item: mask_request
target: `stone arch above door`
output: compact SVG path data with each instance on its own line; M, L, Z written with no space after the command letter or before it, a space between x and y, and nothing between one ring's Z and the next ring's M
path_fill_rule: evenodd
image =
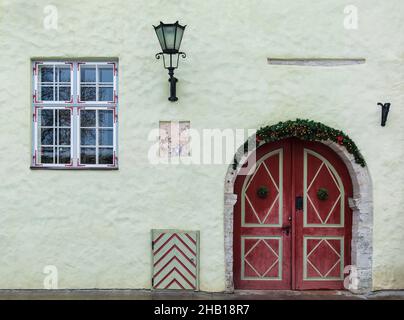
M357 288L357 292L364 292L371 291L372 287L372 255L373 247L372 243L373 225L373 213L372 184L369 172L366 166L359 164L356 157L340 144L331 140L321 140L320 142L328 146L342 159L348 170L352 181L353 189L353 197L349 200L349 204L352 210L352 232L351 257L352 265L356 266L358 283ZM234 291L233 273L233 222L234 206L237 200L237 196L234 192L234 184L237 176L240 169L247 159L255 149L245 152L245 143L237 150L238 160L235 165L231 164L228 168L225 179L224 194L224 236L225 258L225 281L226 291L230 292ZM249 137L248 142L256 142L256 135Z

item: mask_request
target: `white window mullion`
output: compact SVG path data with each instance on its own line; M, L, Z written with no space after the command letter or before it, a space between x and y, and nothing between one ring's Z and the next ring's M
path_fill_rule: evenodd
M71 113L71 151L72 163L73 167L78 166L79 161L78 160L78 156L77 147L79 143L78 141L79 137L77 134L78 116L78 108L73 106ZM71 66L71 87L72 103L78 103L77 91L78 85L77 87L78 71L77 73L78 66L78 62L73 62Z
M80 161L81 152L80 154L81 149L81 145L80 147L81 142L80 129L81 125L80 116L81 108L76 108L77 119L76 120L76 137L75 141L76 145L75 151L76 150L77 161L77 165L81 164L81 159Z
M96 72L95 77L96 75L95 82L96 94L95 101L98 101L99 89L99 78L98 69L98 65L96 65L95 68L95 74Z
M74 130L73 115L74 109L70 108L70 144L69 146L70 150L70 166L74 165L73 142L73 134Z
M75 64L76 82L75 80L76 86L76 90L75 94L77 99L77 103L79 103L81 100L80 83L81 79L80 68L81 64L77 63Z
M55 150L55 138L56 132L55 134L56 128L56 119L57 113L55 109L53 109L53 124L52 129L53 139L52 143L53 155L53 164L57 163L56 162L55 155L56 157Z
M58 67L57 69L55 65L55 74L54 72L55 80L54 82L55 86L55 100L58 101L59 101L59 72Z
M117 72L118 72L117 67L115 63L113 63L113 94L114 95L113 98L114 103L117 103Z
M72 165L74 166L78 166L79 161L78 160L78 155L77 148L79 141L78 143L77 126L78 117L77 114L77 109L73 107L72 114L72 124L71 129L72 127L71 140L71 149Z
M60 160L59 162L59 113L60 113L58 109L56 110L55 111L55 116L56 114L55 121L54 133L55 135L54 139L55 157L55 163L58 164L59 164Z
M113 158L113 162L116 166L117 164L117 128L116 123L117 125L117 112L116 107L114 107L113 114Z
M96 159L95 159L96 164L99 164L98 158L99 148L99 142L98 144L99 138L99 132L98 119L99 115L98 108L95 112L95 134L96 132L95 139L95 155Z
M38 112L38 108L34 107L34 129L33 135L34 137L34 152L33 165L36 165L38 162L39 153L38 150Z
M38 66L35 62L34 67L34 76L33 91L33 95L34 103L38 100L39 90L38 91L39 80L38 82L39 68ZM34 107L35 109L35 106Z
M56 67L57 66L53 65L53 85L52 83L53 91L53 101L56 101L56 80L55 82L56 78Z

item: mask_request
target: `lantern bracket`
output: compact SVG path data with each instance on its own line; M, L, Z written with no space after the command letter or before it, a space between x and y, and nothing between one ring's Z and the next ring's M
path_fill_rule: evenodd
M175 55L177 55L177 57L173 59L173 55L175 54L166 54L162 52L160 52L155 55L155 58L159 60L162 56L163 60L163 64L165 69L171 69L169 68L177 69L178 67L180 55L184 60L186 57L186 53L182 52L179 52ZM166 56L166 55L170 56L169 57L168 56L166 61ZM166 63L169 62L169 64ZM174 61L174 65L173 63Z
M168 99L169 101L174 102L178 100L178 98L176 95L176 84L178 80L174 75L174 70L178 68L179 60L180 56L184 59L186 58L186 54L184 52L180 52L176 53L177 57L173 59L173 54L166 54L169 56L167 60L166 59L166 55L165 53L161 52L156 54L156 59L160 59L161 57L163 58L163 62L164 68L168 70L170 87L170 96Z

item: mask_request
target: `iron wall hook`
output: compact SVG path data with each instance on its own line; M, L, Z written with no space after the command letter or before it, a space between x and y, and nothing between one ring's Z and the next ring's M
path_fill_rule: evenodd
M381 126L383 126L383 128L386 124L388 115L390 108L391 103L377 103L382 107Z

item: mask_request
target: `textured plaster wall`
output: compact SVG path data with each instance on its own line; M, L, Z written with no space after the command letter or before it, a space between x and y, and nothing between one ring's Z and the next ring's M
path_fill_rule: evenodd
M374 244L373 289L404 288L404 146L404 85L403 0L367 1L240 0L124 1L0 0L0 288L43 288L44 265L55 265L59 270L59 288L150 288L150 228L196 229L201 231L201 290L218 291L225 289L223 215L224 178L228 165L185 166L151 165L147 163L148 131L157 127L159 120L190 120L192 128L253 128L299 117L312 119L346 131L359 146L368 164L374 188ZM82 58L109 57L119 58L120 104L119 143L120 170L116 171L30 171L31 125L31 59L36 57ZM182 48L189 55L178 70L180 100L174 104L167 102L168 90L167 77L160 62L153 58L159 47L151 24L178 19L187 25ZM367 64L334 68L279 66L267 66L267 58L316 57L367 58ZM359 30L343 29L344 5L355 4L359 11ZM44 9L48 5L57 6L59 18L57 31L43 28ZM380 101L393 103L386 128L380 127L380 109L375 104Z

